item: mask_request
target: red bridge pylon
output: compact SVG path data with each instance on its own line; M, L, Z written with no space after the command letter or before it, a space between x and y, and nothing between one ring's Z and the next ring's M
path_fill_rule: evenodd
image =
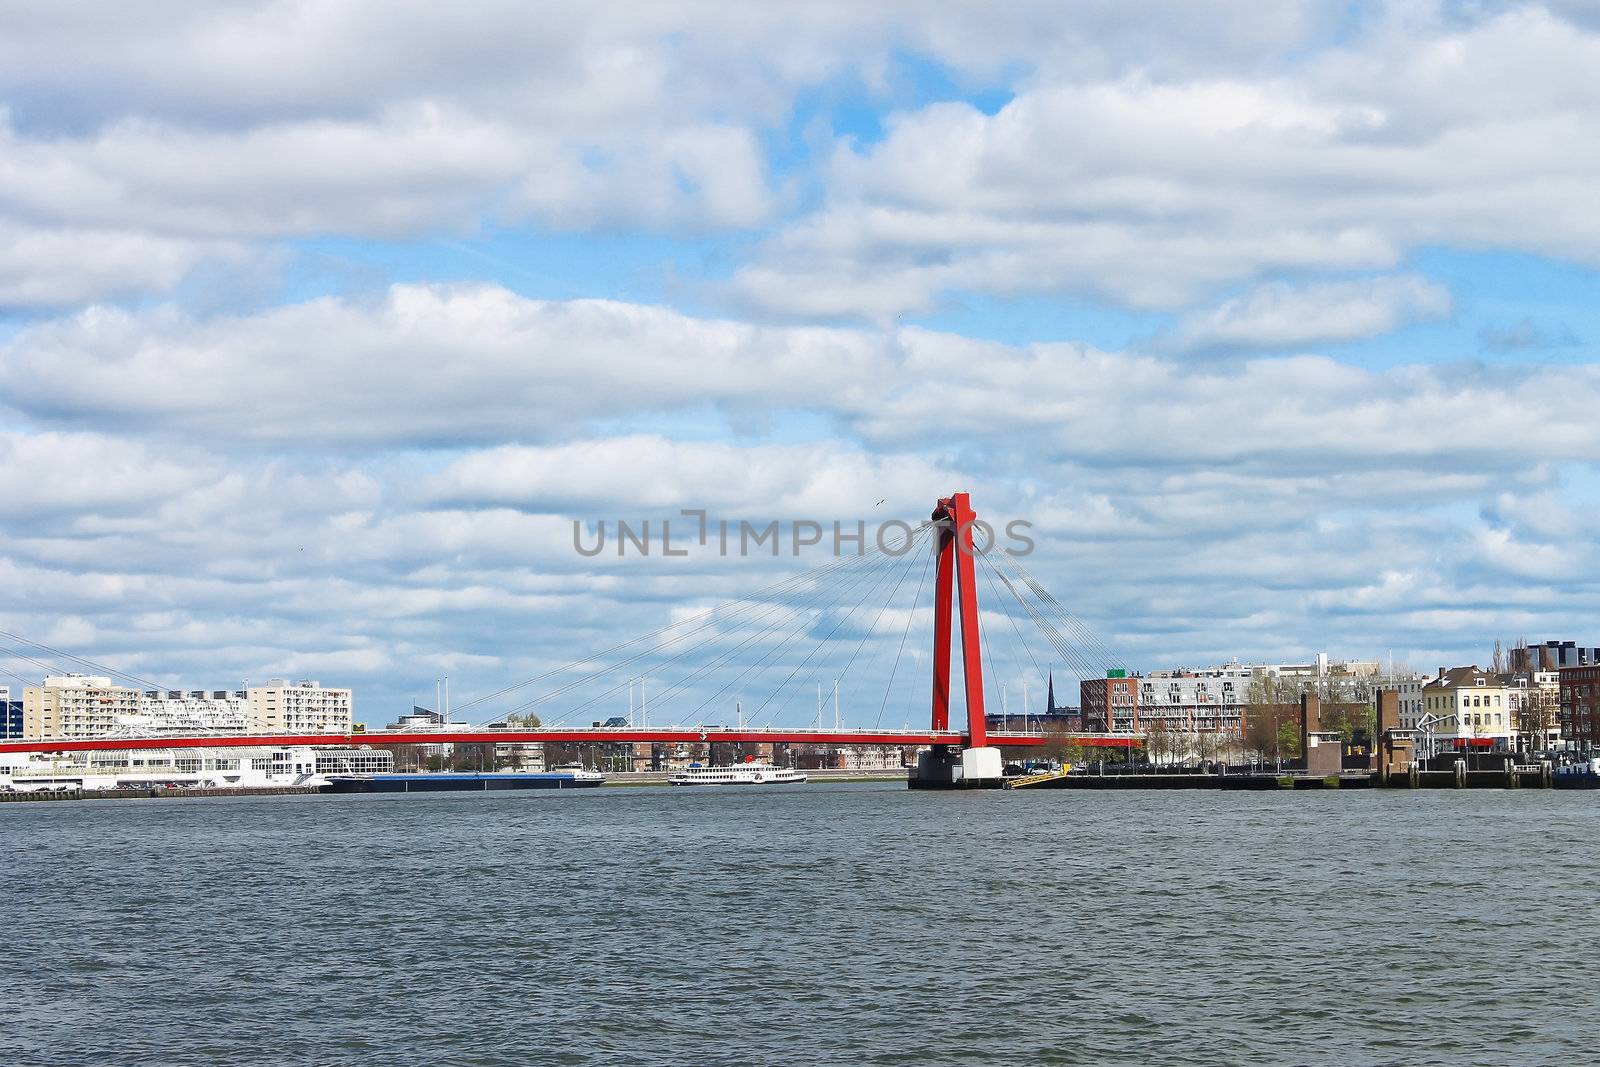
M968 493L962 492L940 499L930 518L942 524L938 531L933 660L932 731L944 731L949 729L952 602L959 596L960 621L965 699L968 722L968 747L981 748L988 745L983 693L982 652L979 627L972 531L976 520Z

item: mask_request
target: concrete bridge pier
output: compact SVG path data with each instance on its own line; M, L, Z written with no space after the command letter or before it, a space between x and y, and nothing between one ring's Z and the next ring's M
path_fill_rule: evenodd
M936 746L919 754L916 767L911 770L907 781L911 789L978 789L1003 787L1003 759L998 748L988 746L975 748L956 749L950 746Z

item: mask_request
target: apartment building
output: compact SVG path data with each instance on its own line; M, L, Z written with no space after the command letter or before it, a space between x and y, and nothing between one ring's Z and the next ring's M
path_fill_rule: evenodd
M138 690L113 684L109 677L74 674L45 677L42 685L25 687L23 695L23 736L28 739L47 738L94 738L113 733L124 725L124 720L138 717L141 694Z
M1398 693L1399 713L1399 724L1402 729L1416 729L1427 714L1424 710L1424 688L1430 680L1426 678L1395 679L1392 686Z
M1511 722L1520 739L1519 748L1537 751L1549 749L1558 744L1561 736L1559 709L1559 671L1550 670L1507 675L1504 681Z
M248 730L247 695L245 691L212 690L172 691L146 690L140 698L138 715L124 723L130 730L160 733L183 733L212 735L243 734Z
M277 734L294 733L349 733L352 728L352 690L345 688L325 688L316 680L301 680L292 684L287 679L270 679L264 686L250 686L247 691L247 713L249 732Z
M1508 697L1505 678L1474 666L1449 669L1439 667L1438 674L1422 687L1423 714L1439 717L1432 727L1435 740L1449 747L1514 749L1517 727Z
M1107 732L1130 733L1139 729L1140 721L1139 696L1139 676L1130 677L1121 669L1107 671L1107 677L1080 680L1080 708L1084 729L1093 732Z
M1146 727L1157 722L1174 731L1189 732L1239 732L1242 727L1242 708L1247 701L1254 672L1252 667L1236 663L1197 669L1177 669L1153 671L1139 679L1138 709L1140 720Z
M1558 716L1562 738L1586 750L1600 744L1600 666L1586 665L1560 668L1558 682Z

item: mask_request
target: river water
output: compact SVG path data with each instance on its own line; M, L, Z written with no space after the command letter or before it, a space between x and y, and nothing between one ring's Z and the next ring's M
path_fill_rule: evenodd
M1599 1059L1598 795L1543 792L909 792L901 785L811 785L774 789L629 788L488 795L221 798L0 805L0 863L7 978L0 988L0 1061L8 1063L758 1064L773 1063L1391 1064L1590 1063Z

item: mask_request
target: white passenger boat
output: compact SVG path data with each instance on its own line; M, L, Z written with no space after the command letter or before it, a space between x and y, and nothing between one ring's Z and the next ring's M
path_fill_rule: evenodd
M747 762L730 766L703 766L695 765L673 773L667 778L670 786L756 785L803 783L808 777L801 772L764 763Z

